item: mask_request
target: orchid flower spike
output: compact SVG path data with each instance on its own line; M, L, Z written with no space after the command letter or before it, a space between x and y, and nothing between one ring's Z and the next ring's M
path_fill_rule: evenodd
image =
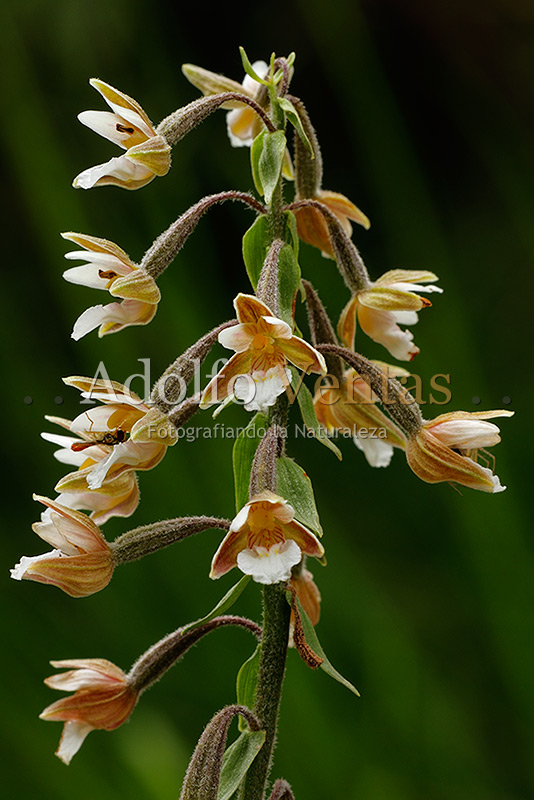
M295 519L295 511L287 501L272 492L266 490L254 496L239 512L232 522L228 533L222 542L213 559L210 578L217 579L236 566L244 573L252 576L254 581L264 584L272 584L288 580L291 575L291 568L301 561L303 554L320 558L324 555L324 548L314 534Z
M170 146L164 137L156 132L149 118L139 104L127 95L98 79L90 79L90 84L99 92L113 111L84 111L78 115L78 119L87 127L118 145L126 151L124 155L113 158L105 163L88 169L79 174L73 181L73 187L86 189L106 185L115 185L131 190L140 188L159 176L167 174L171 163Z
M234 302L239 323L220 332L218 339L223 346L234 350L235 354L209 384L202 395L201 409L223 401L232 394L244 403L246 410L264 410L273 405L289 384L292 375L286 365L292 363L304 372L327 373L324 357L302 339L293 335L291 328L286 322L274 316L270 308L253 295L239 294Z
M419 348L414 344L412 331L400 329L399 324L412 325L418 322L417 312L432 305L427 298L419 296L416 292L443 292L441 288L431 284L439 279L433 272L404 270L389 270L377 280L354 294L342 312L338 326L338 335L345 346L353 351L357 320L365 333L374 341L383 345L395 359L410 362L419 352Z
M61 234L63 238L72 242L84 249L70 252L64 256L69 260L75 259L88 263L68 269L63 273L63 277L69 282L94 288L108 290L113 297L122 298L121 302L93 306L84 311L75 324L71 335L73 339L78 340L94 329L99 328L98 337L117 332L131 325L144 325L151 321L155 314L161 295L156 283L143 269L133 263L125 252L112 242L87 235L68 232Z

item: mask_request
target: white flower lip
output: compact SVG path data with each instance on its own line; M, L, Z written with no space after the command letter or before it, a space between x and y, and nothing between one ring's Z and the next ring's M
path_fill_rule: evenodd
M290 579L292 567L300 562L302 555L301 550L294 540L290 539L281 544L273 544L268 551L265 547L257 546L252 549L242 550L237 557L237 565L242 572L252 576L254 581L263 584L273 584Z
M45 560L49 560L52 558L59 558L63 556L60 550L52 550L50 552L35 556L22 556L21 559L10 571L11 578L19 581L23 579L27 571L36 563Z
M355 446L364 453L366 459L370 466L376 468L384 468L389 466L393 456L394 448L390 443L380 439L372 437L360 437L356 434L353 438Z
M68 765L72 759L74 755L78 752L87 736L94 728L90 725L86 723L74 721L67 721L64 726L59 746L56 754L64 763Z
M285 382L279 367L273 367L265 371L255 371L250 375L242 375L237 377L234 386L234 395L236 399L244 403L245 410L266 412L268 408L272 406L284 391L291 379L291 372L286 368L285 373Z

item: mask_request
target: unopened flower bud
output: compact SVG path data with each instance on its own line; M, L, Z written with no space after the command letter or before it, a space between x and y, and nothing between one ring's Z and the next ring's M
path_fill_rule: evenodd
M239 705L233 705L222 709L213 717L204 730L198 742L188 767L181 790L180 800L217 800L221 775L222 766L229 726L235 716L240 715L245 719L251 731L260 731L260 722L247 707Z

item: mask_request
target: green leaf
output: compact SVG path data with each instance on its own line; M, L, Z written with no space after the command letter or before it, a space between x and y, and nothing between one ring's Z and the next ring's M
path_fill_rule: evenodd
M259 177L266 203L270 204L275 189L280 179L281 172L286 148L286 138L284 132L279 130L272 133L264 133L262 140L262 148L257 165Z
M289 502L295 511L296 519L321 537L323 533L317 510L311 481L302 468L292 459L285 457L277 458L277 493Z
M296 219L294 214L289 211L284 212L285 228L284 240L293 247L296 259L298 257L299 251L300 237L298 236Z
M257 448L262 438L261 433L266 431L268 426L266 414L258 413L251 420L248 425L237 438L233 450L233 464L236 500L236 510L238 511L249 501L249 487L252 464Z
M293 65L296 57L295 52L291 52L286 58L287 65L290 70ZM277 85L283 77L283 72L280 68L275 74L273 80L274 85Z
M292 123L304 145L308 148L312 159L314 159L315 155L310 141L303 128L301 120L299 115L292 103L286 98L279 98L278 101L279 105L285 113L289 121Z
M297 400L305 427L311 432L318 441L333 452L334 452L338 459L342 461L342 454L338 447L331 441L326 430L320 424L317 418L315 411L312 394L308 388L301 379L301 377L296 369L292 366L291 371L293 376L292 383L293 390L296 394Z
M280 252L278 263L278 283L280 314L280 318L291 326L293 325L293 315L295 299L301 280L301 270L292 247L287 243Z
M245 775L262 746L265 740L265 731L247 731L242 732L240 736L224 753L218 795L218 800L229 800L238 788Z
M244 262L252 286L255 291L263 265L272 241L269 229L268 218L264 215L260 215L244 235L242 245ZM296 259L298 257L299 239L296 228L296 221L294 215L290 212L284 212L284 240L293 250ZM293 264L291 270L292 275L295 268ZM300 269L297 263L297 267L300 275Z
M237 703L252 709L254 707L261 651L261 647L259 644L254 652L244 663L241 667L238 673L236 683ZM246 722L240 715L238 720L239 730L246 730Z
M294 597L300 614L306 642L316 655L323 659L320 668L335 680L344 686L359 697L360 693L352 683L339 673L331 663L325 653L320 643L314 627L296 595ZM292 597L291 592L287 591L286 596L289 604L292 605Z
M255 80L257 82L265 86L269 86L269 82L262 78L260 78L254 70L244 48L240 45L239 49L245 73Z
M258 193L262 196L264 195L263 185L261 179L259 165L260 160L263 150L263 141L266 134L266 130L262 130L256 137L253 142L250 150L251 168L255 187Z
M244 235L242 244L243 252L243 257L247 272L252 286L255 292L267 252L269 244L268 218L264 215L260 215L254 222Z
M245 575L231 588L208 614L202 618L191 623L183 628L183 632L192 630L210 621L219 615L224 613L235 603L246 587L251 576Z

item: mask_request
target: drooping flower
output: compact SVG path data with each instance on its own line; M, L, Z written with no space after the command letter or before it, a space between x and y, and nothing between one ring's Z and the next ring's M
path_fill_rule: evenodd
M263 86L247 74L241 84L233 80L191 64L183 64L182 69L184 74L192 84L201 90L205 96L229 92L242 94L256 101L261 100L260 93L265 95L265 100L268 101L268 96ZM227 129L231 144L235 147L250 146L255 138L262 129L262 123L253 109L237 101L229 101L220 107L227 110ZM262 79L267 76L269 69L268 65L263 61L259 60L252 64L254 72Z
M290 582L290 588L294 589L302 608L306 613L312 624L315 627L319 621L321 609L321 595L319 590L313 579L313 574L304 567L297 575L292 575ZM293 636L295 627L295 615L292 609L290 620L290 627L289 646L294 646Z
M338 326L339 337L345 346L353 350L357 320L362 329L371 339L387 348L391 355L399 360L411 361L420 350L413 342L413 335L410 331L400 329L399 324L412 325L418 322L417 311L432 304L427 298L420 296L414 292L442 292L442 289L431 284L438 279L434 273L426 271L393 270L387 272L376 281L371 283L365 288L355 293L342 312Z
M327 432L348 431L353 437L354 443L364 454L369 465L373 467L385 467L389 465L395 448L405 449L406 437L399 427L377 407L378 397L355 370L347 369L338 385L329 385L319 388L314 398L314 406L317 418ZM408 375L406 370L383 364L384 375Z
M80 390L83 398L100 401L102 405L90 408L71 421L52 418L79 438L43 434L45 438L63 446L55 454L59 461L77 466L79 471L67 475L56 487L56 491L82 493L103 488L106 480L114 480L125 472L150 470L158 464L165 455L167 447L177 442L173 428L157 409L151 409L135 394L118 382L79 377L70 377L63 380L69 386L74 386ZM153 424L147 424L147 418L153 419Z
M65 723L56 755L65 763L69 764L72 758L78 751L87 735L93 730L112 730L123 724L129 717L137 703L138 693L129 684L127 677L121 669L105 659L72 659L50 662L53 667L68 671L48 677L44 682L51 688L74 693L51 704L41 713L40 718L49 721L61 721Z
M269 491L263 491L251 499L239 512L232 522L229 531L213 558L210 577L215 579L220 577L236 566L244 573L252 576L255 581L264 584L272 584L290 579L292 567L299 563L304 554L320 558L324 555L324 549L315 535L295 519L295 512L291 505L281 497Z
M291 375L286 363L293 364L304 372L326 373L327 369L323 356L305 341L293 335L291 328L287 323L275 317L265 304L253 295L239 294L234 301L239 323L220 332L218 338L222 345L236 352L211 381L202 394L201 409L221 402L233 393L236 398L244 401L245 410L264 410L274 404L289 383Z
M429 483L448 482L491 493L505 491L499 479L489 467L481 465L480 461L491 462L491 456L484 449L495 445L500 441L499 428L495 424L485 421L498 417L511 417L514 412L507 410L495 410L484 412L452 412L443 414L430 421L425 421L419 431L408 439L406 450L407 461L413 472L424 481Z
M309 206L303 206L292 209L296 219L298 235L303 241L319 249L326 256L330 258L335 257L331 242L327 224L320 210ZM352 236L351 220L361 225L367 230L370 226L370 222L367 216L343 194L326 190L318 189L315 193L305 198L319 201L329 209L337 217L348 237ZM296 201L304 198L297 195Z
M32 526L35 533L54 548L51 552L31 557L23 556L18 564L11 571L11 577L17 580L27 579L56 586L71 596L76 597L88 596L103 589L111 579L115 565L111 548L94 522L86 515L65 506L47 498L34 495L35 499L47 506L41 517L41 521Z
M157 176L163 176L169 171L171 162L170 147L165 138L157 133L147 115L135 100L99 79L90 79L90 83L102 96L113 111L85 111L78 115L78 119L89 128L123 148L126 152L122 156L113 158L105 163L85 170L74 179L73 184L75 188L88 189L97 186L114 185L129 189L137 189L147 184Z
M107 240L82 234L69 232L61 234L63 238L73 242L85 249L66 253L65 258L80 260L88 263L66 270L62 276L69 282L95 288L108 290L113 297L122 298L121 302L116 302L106 305L96 305L83 312L74 325L72 338L78 340L94 329L99 328L99 337L119 331L128 326L148 324L155 315L161 294L153 278L132 262L127 254L115 244Z

